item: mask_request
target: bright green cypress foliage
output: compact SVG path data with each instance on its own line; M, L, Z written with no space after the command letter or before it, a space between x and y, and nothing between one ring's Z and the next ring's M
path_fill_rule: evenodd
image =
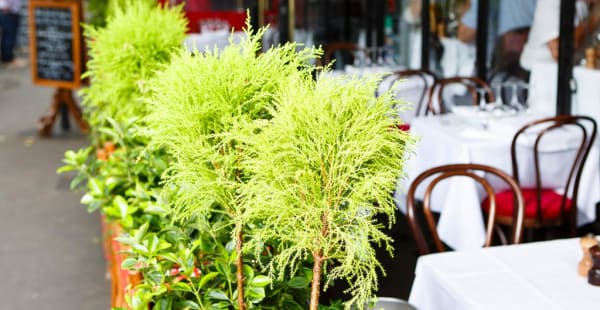
M92 26L85 26L85 33L89 50L90 59L87 64L87 72L83 75L91 79L91 86L83 91L85 112L92 128L100 128L108 117L120 121L146 115L146 105L142 99L148 93L148 82L154 75L160 65L168 62L173 52L183 48L187 22L183 15L181 7L163 8L145 1L120 1L123 5L116 5L105 28L96 28Z
M400 121L395 118L394 99L389 92L378 98L373 97L377 79L354 79L350 81L324 77L317 82L307 79L301 83L287 84L274 111L274 117L262 126L260 134L247 138L254 152L245 161L251 176L245 187L245 222L257 223L261 228L252 231L253 238L246 244L260 251L265 243L278 244L277 254L270 264L272 272L282 278L286 272L293 272L304 260L314 261L311 300L311 309L317 309L318 293L321 288L319 274L326 274L324 289L334 280L340 278L347 280L352 298L346 302L346 307L356 306L361 309L372 298L377 286L377 270L383 270L375 255L373 243L384 243L390 251L390 238L382 232L383 225L375 221L375 216L384 213L393 224L395 208L392 197L396 182L403 174L403 167L408 148L414 141L408 134L394 128Z
M240 220L243 211L240 207L240 189L247 177L241 166L245 146L236 138L238 133L248 130L253 120L268 118L276 95L285 86L309 78L313 68L308 61L316 56L313 49L296 52L296 44L287 44L259 54L263 29L254 34L248 29L247 37L238 44L232 43L221 51L214 50L192 55L184 52L174 58L164 71L158 73L153 82L152 110L146 121L151 128L152 144L164 146L174 159L166 176L166 185L183 189L174 202L176 213L181 218L218 213L224 213L230 220L230 230L236 243L238 278L238 305L240 309L244 308L242 273L242 244L244 223Z
M309 59L313 58L315 51L308 49L297 54L295 44L289 44L258 54L263 29L238 44L232 44L220 51L216 50L192 55L184 52L174 58L169 66L155 77L151 103L151 112L146 121L151 129L152 143L166 147L174 157L166 182L186 189L176 202L178 214L183 217L193 216L197 212L211 212L217 210L235 210L238 204L236 196L241 179L239 164L242 148L237 141L233 141L231 134L247 129L250 122L256 119L268 118L276 93L284 86L309 76L311 67L307 65Z

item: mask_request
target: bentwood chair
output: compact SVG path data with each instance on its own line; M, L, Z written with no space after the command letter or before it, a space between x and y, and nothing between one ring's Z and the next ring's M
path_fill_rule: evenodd
M321 65L325 65L330 64L332 60L336 59L336 64L340 63L340 66L347 64L353 64L356 57L363 57L366 59L368 55L367 51L363 48L354 43L348 42L333 42L323 46L324 55L323 53L323 60L319 59Z
M524 205L520 190L514 179L508 174L496 168L490 166L478 164L452 164L432 168L421 173L412 183L409 188L407 196L407 218L409 226L416 243L420 255L428 254L432 251L420 226L415 200L415 193L418 186L425 181L429 180L424 194L422 210L427 226L429 234L433 240L434 247L433 252L445 252L447 248L442 242L438 234L436 227L436 217L432 211L430 204L431 195L435 187L442 181L451 177L467 177L471 178L482 186L490 199L490 206L486 222L486 234L485 241L483 245L485 247L492 245L493 237L496 221L496 201L493 189L488 179L493 176L498 178L508 185L514 198L513 204L512 233L511 243L515 244L521 242L523 227Z
M448 94L444 91L450 88L457 90L466 90L470 96L469 102L475 105L479 105L480 97L478 90L483 90L486 104L495 102L495 95L488 83L476 77L451 77L449 78L438 79L434 85L429 90L428 104L426 114L430 113L435 114L444 114L449 112L450 108L455 103L451 103L445 98Z
M395 97L409 102L413 104L413 108L409 111L401 111L401 119L408 124L412 118L425 114L427 107L425 100L429 90L436 81L437 79L436 75L432 72L428 70L415 70L408 69L393 72L383 77L378 87L376 95L379 95L388 90L395 92ZM401 79L406 79L405 83L410 82L416 84L415 91L404 89L401 84L394 84Z
M562 229L561 235L575 236L576 232L577 201L580 182L584 165L596 136L597 126L595 120L587 116L577 116L563 115L533 121L521 127L514 135L511 146L511 153L513 176L520 187L525 201L525 214L524 227L533 231L539 231L544 230L547 234L552 229ZM505 225L510 224L513 220L513 209L509 202L513 200L512 192L504 191L496 194L496 205L497 223ZM523 185L520 167L534 167L534 184ZM544 157L562 153L560 164L544 165ZM490 205L488 200L484 200L482 206L485 212L489 212ZM544 173L548 174L552 173L552 177L544 177Z

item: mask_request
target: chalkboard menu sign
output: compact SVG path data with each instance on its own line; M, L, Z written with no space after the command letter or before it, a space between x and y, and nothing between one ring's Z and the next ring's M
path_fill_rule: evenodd
M82 72L82 53L80 20L81 22L81 5L79 1L37 0L31 0L29 8L31 55L33 83L40 85L71 89L78 88L81 83L80 76Z

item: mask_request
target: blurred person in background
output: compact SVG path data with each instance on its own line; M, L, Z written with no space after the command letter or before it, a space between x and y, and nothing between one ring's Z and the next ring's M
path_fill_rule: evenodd
M536 6L537 0L521 0L517 1L509 0L499 0L498 6L499 8L498 14L497 29L493 35L501 36L507 32L516 29L530 27L532 23ZM463 16L457 32L457 36L463 43L472 43L476 40L477 21L478 0L470 0L471 4L469 8ZM489 27L491 31L495 27Z
M17 68L25 66L24 60L15 57L15 50L19 20L19 13L21 6L21 0L0 0L0 27L1 31L0 38L0 62L8 68Z
M560 0L543 0L537 5L534 18L529 37L520 59L521 66L530 72L534 63L556 63L558 59L558 48L560 21ZM577 0L575 12L575 48L579 48L584 38L587 29L598 24L598 16L588 14L597 10L594 7L597 1L595 0Z
M516 77L523 80L527 80L528 76L527 72L520 67L519 60L530 31L538 1L536 0L499 0L490 2L488 33L487 52L487 58L490 63L492 69L490 79L496 74L501 73L500 77L507 79L511 77ZM477 29L477 20L478 0L471 0L471 5L468 11L464 15L458 28L457 32L457 36L460 41L470 44L474 44L476 39Z

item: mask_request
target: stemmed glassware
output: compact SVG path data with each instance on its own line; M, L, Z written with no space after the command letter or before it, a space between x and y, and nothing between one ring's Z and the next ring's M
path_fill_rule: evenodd
M385 65L384 60L384 48L382 47L376 47L376 62L378 66L382 66L383 67Z
M386 47L367 47L354 53L354 60L352 65L356 68L382 67L386 67L394 64L394 60L391 56L391 51L387 50Z
M527 110L529 107L529 84L528 84L524 82L519 82L519 84L522 96L518 98L521 107L523 111ZM518 92L517 95L519 94Z
M511 99L509 105L509 106L513 108L518 112L519 112L525 109L524 108L519 99L518 92L519 83L517 82L513 82L510 84L512 88L511 95Z
M496 106L498 106L502 107L504 104L502 94L503 84L500 82L496 83L495 82L492 86L493 89L495 94L495 102Z
M477 88L477 91L479 99L479 110L484 111L489 111L489 110L494 107L490 104L488 104L485 97L486 97L486 93L485 89L481 88Z

